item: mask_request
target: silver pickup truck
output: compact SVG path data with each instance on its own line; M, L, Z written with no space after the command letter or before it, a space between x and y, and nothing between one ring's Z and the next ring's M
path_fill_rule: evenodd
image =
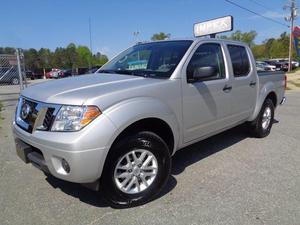
M13 130L15 137L18 155L27 163L31 163L45 172L63 180L84 184L101 191L111 205L121 207L135 206L151 200L162 190L168 179L171 168L171 157L177 150L240 124L247 123L251 134L259 138L267 136L271 130L275 107L284 101L285 75L280 72L269 72L257 74L255 61L249 47L243 43L225 40L196 38L194 39L172 40L144 43L140 43L129 48L114 58L93 74L46 82L27 88L21 92L13 124Z

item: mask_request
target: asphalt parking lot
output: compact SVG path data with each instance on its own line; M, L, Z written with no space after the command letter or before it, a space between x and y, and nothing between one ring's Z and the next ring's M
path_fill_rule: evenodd
M33 166L24 164L16 155L10 125L18 95L18 86L0 86L0 99L4 107L1 113L0 126L0 224L32 224L85 224L89 225L106 224L148 224L191 224L252 224L264 224L295 225L300 224L300 92L287 92L287 103L277 109L275 116L276 120L271 133L266 139L260 139L250 138L245 132L243 127L234 128L178 152L173 159L172 175L166 188L159 198L143 206L129 209L116 210L107 206L95 192L85 189L79 185L65 182L52 177L47 177Z

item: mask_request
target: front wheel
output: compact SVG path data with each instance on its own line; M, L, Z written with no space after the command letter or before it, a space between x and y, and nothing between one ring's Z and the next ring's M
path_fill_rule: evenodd
M158 136L154 133L144 131L132 136L124 138L114 145L110 151L106 161L100 182L104 197L107 199L111 206L119 208L131 207L143 204L153 199L162 189L166 183L170 174L171 164L171 160L169 150L165 142Z
M250 122L249 126L251 134L256 137L261 138L268 136L271 130L273 124L274 116L274 105L271 99L266 99L262 106L261 110L256 119L252 122Z

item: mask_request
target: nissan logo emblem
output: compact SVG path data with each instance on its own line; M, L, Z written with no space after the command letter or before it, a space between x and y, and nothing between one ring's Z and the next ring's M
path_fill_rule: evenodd
M21 109L21 118L24 120L28 117L31 112L31 108L30 105L25 102L24 102Z

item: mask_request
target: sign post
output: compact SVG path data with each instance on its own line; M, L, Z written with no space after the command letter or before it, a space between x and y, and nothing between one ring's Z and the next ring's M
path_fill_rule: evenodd
M19 77L20 87L21 90L24 89L23 78L21 69L20 54L19 50L20 49L16 48L17 64Z
M210 35L211 38L215 38L216 34L233 30L233 17L231 16L227 16L223 17L215 19L202 22L194 24L194 35L195 37L199 37L203 36Z

